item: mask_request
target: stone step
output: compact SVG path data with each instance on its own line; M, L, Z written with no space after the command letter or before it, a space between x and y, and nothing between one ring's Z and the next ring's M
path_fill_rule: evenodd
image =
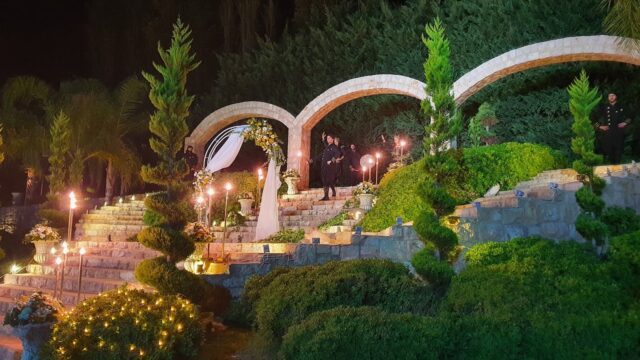
M111 242L117 243L118 242L130 242L130 238L136 234L126 235L119 234L117 235L112 235L109 239L109 236L100 234L101 235L94 235L84 234L83 235L81 231L77 231L74 238L78 241L102 242L108 243Z
M129 270L108 268L84 266L82 267L83 281L87 278L102 279L108 279L122 281L131 283L136 281L133 270ZM28 269L30 274L39 275L51 275L55 276L57 269L57 267L53 265L43 265L34 267L29 265ZM65 266L65 280L68 276L70 279L77 279L80 272L79 266Z
M148 249L143 245L136 241L130 242L122 241L114 242L94 241L84 240L82 241L77 241L76 246L92 247L107 248L124 249L139 250L143 250Z
M80 225L134 225L143 226L144 224L143 220L139 218L125 219L108 218L100 219L88 219L84 218L77 222Z

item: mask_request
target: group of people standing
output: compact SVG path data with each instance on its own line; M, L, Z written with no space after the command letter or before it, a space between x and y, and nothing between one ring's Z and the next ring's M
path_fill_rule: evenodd
M329 190L331 190L331 196L336 197L336 190L335 188L338 183L343 185L352 186L357 184L359 179L360 163L361 156L357 150L355 144L351 143L348 147L341 143L340 138L333 135L322 132L322 141L325 146L321 158L321 175L324 191L324 197L320 200L329 200Z

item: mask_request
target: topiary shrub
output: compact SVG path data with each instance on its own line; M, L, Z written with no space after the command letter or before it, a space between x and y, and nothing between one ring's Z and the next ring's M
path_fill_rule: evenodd
M190 239L182 232L169 227L154 226L146 228L139 232L137 238L140 243L145 246L156 250L162 253L172 262L176 262L184 260L195 251L195 247L194 242Z
M146 259L139 263L135 270L136 279L144 283L153 284L157 284L156 290L162 294L179 294L193 302L202 305L203 310L212 311L215 313L220 314L225 311L230 301L230 294L226 288L219 286L212 286L200 277L190 272L176 268L172 262L168 262L163 256L151 259Z
M414 229L421 239L423 241L434 245L440 252L439 257L446 259L448 254L453 250L458 243L458 236L454 231L442 225L437 217L433 213L425 212L418 216L414 223Z
M438 217L441 217L449 214L453 212L457 204L457 200L451 196L445 188L429 180L427 180L420 185L419 192L423 199L425 199L432 207Z
M583 212L578 215L575 224L576 230L586 239L589 241L594 241L597 246L603 245L604 239L608 236L609 230L606 224L605 224L597 218Z
M431 284L438 287L445 287L449 285L455 273L449 264L443 261L436 259L433 253L427 249L423 249L414 254L411 262L416 271L420 276Z
M592 190L587 187L581 187L575 194L576 200L581 209L588 213L592 214L596 216L600 216L605 206L604 201L596 194Z
M446 352L442 351L447 341L443 333L445 329L432 319L409 314L396 314L384 312L378 308L366 307L350 308L346 306L315 313L299 324L290 327L283 339L279 354L280 359L303 359L307 360L336 359L367 359L371 360L406 359L440 359L446 357Z
M608 207L603 210L600 219L608 228L610 236L615 236L622 235L640 230L640 215L637 214L634 209L628 208L612 207Z
M433 296L430 288L417 282L403 265L386 260L369 260L360 260L332 262L318 266L309 266L293 269L286 273L278 275L272 282L261 291L256 306L256 321L259 332L268 343L277 344L290 326L299 323L312 313L333 308L341 305L350 306L376 306L392 312L405 312L426 313L431 309Z
M144 214L143 217L143 223L148 226L156 226L161 225L166 223L166 219L160 214L150 209L146 209Z
M149 209L165 219L167 225L181 229L189 222L193 222L197 219L197 215L193 207L186 199L186 194L181 194L179 198L170 199L167 192L162 192L149 195L145 199L145 207Z
M118 288L82 302L59 320L53 329L52 337L41 353L43 358L60 360L65 359L115 360L137 358L164 359L197 359L200 345L203 335L196 306L187 300L178 297L122 288Z

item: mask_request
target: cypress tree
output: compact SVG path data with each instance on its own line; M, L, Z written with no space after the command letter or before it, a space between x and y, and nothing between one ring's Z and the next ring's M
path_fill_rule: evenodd
M430 123L425 126L425 136L423 142L424 153L436 155L445 150L448 142L454 140L461 131L461 115L458 110L452 94L453 84L453 72L450 59L450 51L449 42L446 38L441 21L438 17L434 23L426 26L422 40L427 49L429 54L423 65L425 78L425 90L428 98L421 102L421 107L425 115L431 119Z

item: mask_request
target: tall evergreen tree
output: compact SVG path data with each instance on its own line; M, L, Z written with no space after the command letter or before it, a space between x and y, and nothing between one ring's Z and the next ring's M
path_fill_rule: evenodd
M184 176L189 171L185 159L178 159L177 156L189 131L186 121L194 97L187 94L186 85L188 74L199 66L200 62L195 62L195 55L191 53L191 30L179 19L174 26L170 49L165 50L158 44L158 52L162 60L163 64L154 63L154 67L161 74L162 79L157 78L151 74L143 72L143 76L150 84L149 98L156 110L152 115L149 124L149 130L154 135L150 140L151 149L158 155L160 162L155 166L143 165L141 174L144 181L166 186L170 200L175 186L179 184Z
M593 178L593 166L600 164L603 160L601 155L596 154L594 150L595 132L591 122L590 115L593 109L597 106L601 99L597 88L591 88L588 77L584 69L580 74L568 88L569 98L569 108L574 120L572 125L572 129L574 136L571 141L571 148L577 158L573 163L573 167L577 172L590 178Z
M426 154L436 155L447 149L447 143L456 139L461 130L461 115L458 110L453 97L453 72L450 59L450 51L449 42L446 38L441 21L438 17L434 23L426 26L422 40L428 51L428 57L424 63L425 87L427 98L421 102L422 111L432 120L425 128L425 136L423 142L423 148Z
M50 129L51 138L49 162L50 166L50 174L47 178L50 185L50 194L54 195L58 194L64 190L68 171L67 166L67 157L69 150L69 146L71 139L71 127L70 118L61 110L54 119Z

